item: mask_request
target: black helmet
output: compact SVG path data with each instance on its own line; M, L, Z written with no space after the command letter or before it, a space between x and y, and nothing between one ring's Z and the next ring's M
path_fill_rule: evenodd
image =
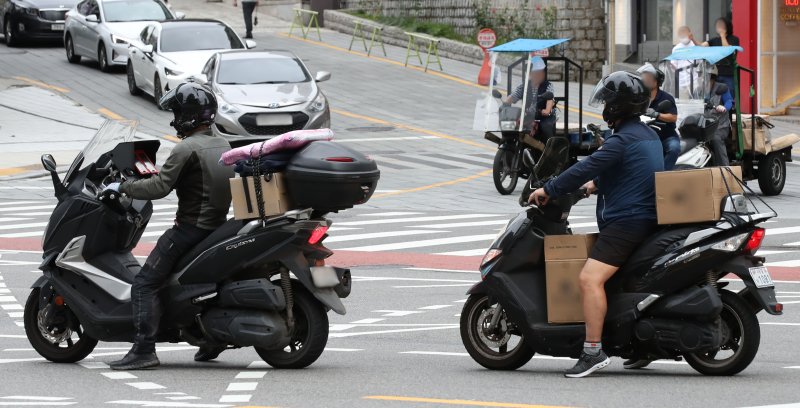
M604 120L612 128L617 120L644 115L650 103L648 90L640 77L623 71L619 71L611 74L602 79L596 86L589 100L589 105L595 107L604 106L602 114Z
M174 120L169 124L176 129L179 137L187 137L192 131L201 126L210 126L214 121L216 114L218 105L214 94L209 90L201 85L191 82L181 84L163 96L158 103L162 108L173 112L174 116Z

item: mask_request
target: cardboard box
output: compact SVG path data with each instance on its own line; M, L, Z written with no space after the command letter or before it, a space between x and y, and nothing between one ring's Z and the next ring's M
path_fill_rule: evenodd
M662 172L656 173L655 181L657 218L660 225L664 225L711 221L720 220L723 198L730 193L735 194L743 193L742 187L725 169L718 167L690 170ZM738 179L742 179L741 167L729 167Z
M755 151L764 154L771 152L771 135L769 129L765 128L757 128L755 131ZM752 136L751 129L743 129L744 137L743 139L744 143L744 149L747 151L752 150Z
M584 320L579 282L579 275L597 238L597 234L576 235L551 235L545 236L545 253L548 323L580 323Z
M259 218L258 206L256 202L255 183L253 177L237 177L230 179L230 184L234 214L234 218L238 220L253 219ZM286 187L283 173L273 173L268 181L264 176L260 177L262 192L262 199L266 216L276 215L285 213L293 208Z

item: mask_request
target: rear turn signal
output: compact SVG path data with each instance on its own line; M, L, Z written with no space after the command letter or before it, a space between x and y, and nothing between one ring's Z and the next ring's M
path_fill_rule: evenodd
M756 228L753 232L745 245L743 249L745 252L754 253L759 249L765 236L765 228Z
M494 260L499 257L502 253L502 249L493 248L488 250L486 254L483 258L481 262L481 266L483 266Z
M329 157L325 158L326 161L335 162L342 162L349 163L354 162L354 159L350 157Z
M314 245L321 241L327 232L329 228L328 226L318 225L312 232L308 240L308 244Z

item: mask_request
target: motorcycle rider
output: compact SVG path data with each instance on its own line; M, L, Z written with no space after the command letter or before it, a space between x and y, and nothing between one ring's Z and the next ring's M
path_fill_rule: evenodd
M544 101L539 100L539 96L549 92L556 94L553 85L547 80L545 71L546 65L544 61L541 57L536 56L529 59L529 76L528 83L527 96L525 99L525 84L520 84L503 102L507 104L513 104L524 99L526 102L525 112L526 122L529 123L533 120L539 121L536 133L543 142L555 135L556 122L558 117L558 111L555 105L555 98Z
M649 91L649 95L650 103L645 115L653 119L663 123L656 132L659 136L663 146L664 158L664 170L672 170L680 154L681 149L679 136L676 130L677 114L677 108L674 97L668 93L660 89L664 82L665 78L665 74L650 63L647 63L637 70ZM664 100L671 101L671 107L665 112L660 112L656 111L657 106Z
M596 210L600 234L580 275L580 284L586 328L584 348L576 365L564 373L566 377L574 378L583 377L608 365L610 360L602 349L603 324L607 308L604 284L623 264L640 243L651 234L656 225L655 192L655 172L662 171L664 163L662 145L656 132L639 120L649 104L649 91L639 76L620 71L608 75L596 86L589 103L594 107L604 103L603 118L614 131L599 149L532 193L529 198L530 203L545 205L549 199L574 191L583 185L589 193L597 191L599 195Z
M182 140L175 146L158 174L146 179L124 181L110 184L105 188L117 191L136 199L153 200L165 197L174 189L178 198L178 206L174 226L162 235L134 280L131 295L136 333L132 349L120 360L110 363L111 368L117 370L130 370L154 367L160 364L155 351L155 344L161 315L159 297L159 291L169 277L175 265L181 257L226 221L231 199L228 179L234 176L232 169L217 163L221 154L231 148L225 139L213 135L211 129L217 109L217 102L213 93L200 85L190 82L180 85L162 97L159 104L162 108L173 111L174 119L171 123ZM195 356L195 361L207 361L215 358L224 350L224 346L201 347Z
M717 82L718 76L718 69L716 65L712 65L709 71L710 77L710 86L707 106L710 106L714 108L707 108L707 113L713 115L717 120L718 125L716 130L711 139L712 153L712 158L714 166L726 166L730 165L727 153L726 141L729 137L731 128L730 114L729 112L733 105L733 101L730 90L720 95L716 94L718 89L725 84Z

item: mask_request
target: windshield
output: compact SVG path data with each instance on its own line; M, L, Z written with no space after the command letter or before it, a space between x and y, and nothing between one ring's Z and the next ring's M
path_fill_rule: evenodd
M271 84L297 83L310 81L310 76L298 59L283 57L268 57L264 58L233 59L221 61L217 78L217 82L222 85Z
M240 49L244 48L243 44L236 34L229 27L219 24L189 25L177 24L171 27L164 27L161 34L161 52L174 52L204 50L231 49Z
M65 184L69 182L78 171L91 164L96 162L102 154L112 150L120 143L132 141L135 133L137 122L133 121L120 122L118 121L106 120L103 124L89 141L84 148L76 157L69 169L65 178Z
M117 22L148 21L169 20L173 19L172 15L162 3L152 0L123 0L119 1L102 2L106 22Z

